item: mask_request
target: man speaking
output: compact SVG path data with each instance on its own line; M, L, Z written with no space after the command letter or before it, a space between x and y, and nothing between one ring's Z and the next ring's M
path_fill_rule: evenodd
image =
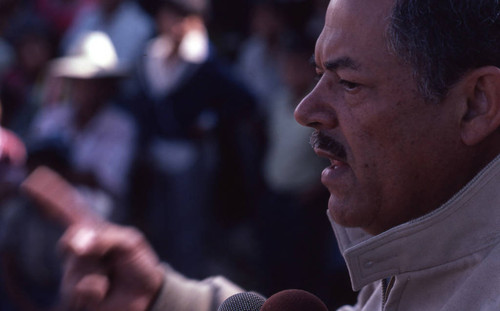
M297 108L295 115L298 122L315 129L311 144L317 154L330 160L331 164L320 177L330 193L328 213L350 272L353 290L361 290L356 305L343 307L339 310L500 310L500 159L500 3L495 0L331 0L326 15L326 23L316 45L315 60L319 83ZM159 262L145 241L136 231L111 225L96 227L75 224L69 228L61 242L66 254L66 267L63 288L67 304L71 309L84 308L91 310L138 310L201 311L216 310L221 301L240 290L225 279L218 277L201 281L189 280Z

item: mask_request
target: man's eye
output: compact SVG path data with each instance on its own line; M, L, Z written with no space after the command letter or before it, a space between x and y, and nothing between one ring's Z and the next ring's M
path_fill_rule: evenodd
M351 91L355 90L359 85L360 84L352 82L345 80L340 80L339 82L346 90Z

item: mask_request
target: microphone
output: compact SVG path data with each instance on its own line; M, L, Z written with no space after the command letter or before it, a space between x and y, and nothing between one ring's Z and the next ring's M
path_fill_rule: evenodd
M328 311L328 309L324 303L315 295L306 291L297 289L291 289L287 290L284 290L277 293L268 298L262 306L260 311Z
M220 305L217 311L261 311L261 306L265 303L265 298L258 294L253 292L242 292L244 293L239 293L229 297Z

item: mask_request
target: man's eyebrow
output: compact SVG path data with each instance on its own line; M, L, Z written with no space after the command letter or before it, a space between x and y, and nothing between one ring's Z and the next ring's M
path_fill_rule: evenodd
M341 57L331 61L327 61L323 64L326 69L330 71L334 71L340 69L347 69L358 70L360 66L359 64L355 62L352 58L345 56L346 57Z
M358 70L361 66L357 63L351 58L347 56L343 57L341 57L333 60L324 62L323 65L324 68L330 71L334 71L340 69L345 69L345 68L354 70ZM310 60L311 65L315 67L315 68L319 68L319 67L315 60L313 55Z

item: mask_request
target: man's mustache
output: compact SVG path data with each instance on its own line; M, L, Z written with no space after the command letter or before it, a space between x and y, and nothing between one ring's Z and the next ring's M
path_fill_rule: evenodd
M324 150L338 157L340 160L347 161L347 156L346 151L343 145L332 138L317 130L315 130L312 134L310 138L310 144L312 148L316 148Z

